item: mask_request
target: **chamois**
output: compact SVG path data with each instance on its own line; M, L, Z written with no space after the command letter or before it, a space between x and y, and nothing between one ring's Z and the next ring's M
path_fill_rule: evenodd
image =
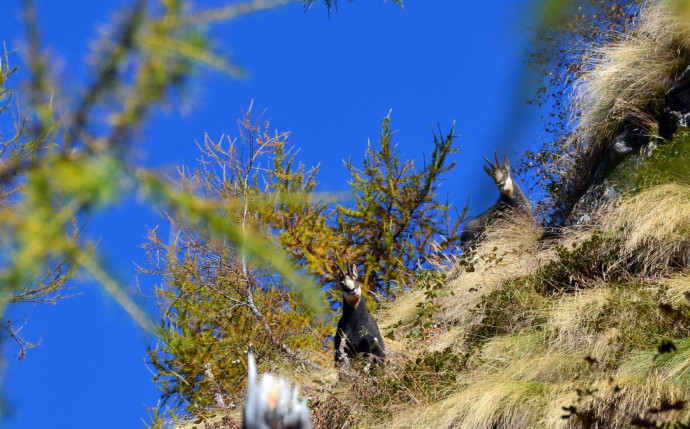
M367 309L365 300L357 280L358 272L355 264L347 265L347 273L343 272L341 267L335 262L337 269L336 280L339 284L343 298L342 303L343 311L342 316L338 322L337 329L334 339L335 355L335 362L339 363L347 357L353 357L358 354L363 354L367 356L371 356L376 363L381 364L385 361L385 350L383 340L376 322Z
M485 212L469 220L464 227L461 237L461 241L462 247L466 249L474 245L481 236L488 224L496 218L501 216L511 210L515 210L519 213L532 219L534 217L530 202L525 195L519 186L511 177L509 159L504 156L504 165L499 163L497 151L495 154L495 164L491 163L485 155L484 158L490 167L484 166L484 170L493 178L499 190L500 194L499 199Z

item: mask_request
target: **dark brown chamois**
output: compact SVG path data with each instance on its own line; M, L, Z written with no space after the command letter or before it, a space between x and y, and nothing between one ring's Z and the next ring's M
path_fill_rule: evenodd
M469 220L464 227L461 237L461 241L462 247L466 249L473 246L479 240L487 225L492 221L511 211L513 211L532 219L534 216L532 210L531 204L517 183L511 177L509 158L504 157L504 165L499 163L497 151L495 157L496 162L493 165L485 156L484 158L490 167L484 166L485 171L493 178L499 190L500 194L499 199L485 212Z
M337 270L335 278L340 287L343 298L342 303L343 313L337 325L337 330L334 338L335 354L336 363L340 362L347 357L353 357L360 354L373 358L376 363L381 364L385 361L385 350L383 340L376 322L368 311L364 297L357 279L358 275L356 264L347 265L347 273L343 272L342 268L336 263Z

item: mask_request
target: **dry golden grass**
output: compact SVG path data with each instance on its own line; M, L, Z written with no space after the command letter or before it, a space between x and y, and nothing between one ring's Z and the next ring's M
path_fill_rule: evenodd
M477 306L485 296L498 289L507 280L532 273L552 255L550 251L541 249L539 239L544 231L528 218L515 213L515 216L510 216L505 220L495 222L484 232L484 239L470 258L472 267L458 263L450 269L446 290L453 293L441 294L434 303L442 325L449 328L437 333L428 346L431 351L440 351L452 345L463 351L467 330L480 321L483 314L475 310ZM417 302L421 302L424 298L423 294L417 294Z
M675 273L664 279L661 279L659 283L667 288L667 295L668 303L675 305L682 303L688 304L686 294L690 292L690 273L686 272L682 272L680 273Z
M525 333L518 333L495 337L486 343L481 351L481 360L487 368L492 368L491 371L502 369L513 363L526 357L543 351L545 347L545 340L543 332L530 331Z
M497 221L485 231L483 240L477 249L472 263L474 270L470 272L456 260L450 268L444 267L439 262L439 268L447 270L449 281L444 292L434 302L438 318L438 324L447 328L436 331L432 339L399 341L405 336L416 321L418 305L426 299L423 290L413 290L400 296L380 311L377 317L382 335L394 330L396 340L386 339L386 345L389 350L414 356L418 351L440 351L453 344L459 344L466 333L464 327L470 326L480 315L470 310L476 307L481 298L500 287L506 280L533 272L551 256L551 252L540 248L539 240L544 230L535 225L532 220L516 212L505 220ZM423 347L410 347L410 342L416 342Z
M587 60L590 69L576 83L572 102L581 113L575 128L578 141L587 144L594 142L593 149L598 150L603 145L608 145L620 130L623 123L629 122L637 126L645 134L655 133L657 128L656 118L662 106L665 91L672 85L678 74L688 63L687 40L688 28L667 0L650 1L641 13L638 24L633 31L614 37L616 41L595 50Z
M576 405L580 411L591 410L605 428L629 428L632 417L641 416L658 419L659 415L650 414L647 410L660 405L663 400L671 402L687 399L688 386L675 383L677 372L670 378L668 373L636 375L618 374L612 383L604 373L587 380L588 369L578 365L574 358L566 355L559 356L542 353L541 362L528 360L519 365L530 370L563 374L563 380L555 377L543 382L521 377L522 373L510 370L490 375L470 374L467 381L468 387L438 403L401 413L385 424L370 426L375 427L403 428L412 427L421 429L442 428L464 429L475 428L581 428L576 419L564 420L562 407ZM690 419L690 410L686 410L664 413L663 418L668 421ZM591 389L595 394L579 400L575 390L584 388ZM683 362L687 371L687 355L674 359L679 363ZM650 361L650 356L645 356L644 362ZM610 406L615 399L615 408Z
M379 326L382 332L389 329L395 325L409 323L416 317L416 309L417 303L422 301L425 298L423 292L419 290L413 290L407 293L402 294L396 298L393 302L386 304L378 313L377 317L380 321Z
M498 248L504 255L517 254L524 252L533 252L539 248L539 241L544 232L542 227L536 225L532 219L522 214L516 210L509 212L506 218L497 220L487 227L484 233L484 239L479 248L478 255L487 252L492 252L494 247Z
M564 296L555 303L547 323L549 335L549 343L553 348L562 352L571 353L579 351L592 349L593 345L599 342L599 335L587 328L599 315L606 304L611 291L604 287L594 287L590 289L586 289ZM598 352L603 351L599 348Z
M474 429L489 428L521 428L532 427L543 411L545 387L537 383L506 380L496 377L486 377L481 379L473 379L468 381L470 387L442 401L411 413L402 414L399 419L393 419L387 427L394 428L470 428Z
M476 249L473 265L474 271L469 271L464 267L456 266L457 275L451 277L448 288L454 292L455 296L449 298L441 305L445 305L447 318L454 322L465 322L475 318L465 310L473 307L481 297L491 292L502 285L507 280L532 273L548 258L541 250L539 246L539 239L543 232L541 228L537 227L527 218L523 216L512 216L507 220L496 222L485 230L485 238Z
M602 224L616 236L620 237L620 256L619 265L634 263L644 272L653 273L673 267L686 267L690 261L690 201L690 187L677 184L665 184L650 188L617 203L603 218Z
M605 421L609 422L606 427L619 428L629 428L631 418L638 416L654 419L662 418L667 421L680 420L687 420L690 415L688 410L666 412L660 415L647 412L650 408L659 407L663 399L672 402L679 400L687 400L687 389L660 379L653 375L643 379L627 378L616 378L615 383L610 383L603 380L593 386L598 389L593 400L588 401L593 410L599 415L604 417ZM612 399L616 397L616 408L613 412L610 408L610 402L602 398ZM614 391L617 386L619 391Z
M481 364L481 372L488 374L501 374L504 378L516 381L533 382L548 384L558 384L580 378L587 369L583 359L585 355L581 349L571 353L564 353L554 348L549 344L543 331L531 331L495 337L483 347L480 356Z
M446 427L451 428L488 428L520 428L533 427L540 418L544 408L546 387L538 383L533 382L509 381L499 378L494 381L487 380L464 392L460 396L465 399L454 398L455 406L453 418L449 421Z

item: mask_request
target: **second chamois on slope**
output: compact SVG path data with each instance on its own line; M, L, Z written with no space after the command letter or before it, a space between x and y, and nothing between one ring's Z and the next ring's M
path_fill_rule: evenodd
M492 177L500 193L499 199L485 212L469 220L464 227L461 237L462 248L467 249L473 247L481 238L486 228L492 221L505 215L511 213L525 216L534 222L534 216L531 204L520 187L517 182L512 179L509 159L505 156L503 166L499 161L497 151L495 154L495 164L491 163L488 158L484 157L488 165L483 168L491 178Z
M360 354L371 358L378 364L383 364L386 356L383 340L376 322L368 310L358 280L358 272L356 264L348 265L346 274L339 265L335 263L336 268L335 279L342 292L342 315L338 323L334 339L335 355L335 362L338 363Z

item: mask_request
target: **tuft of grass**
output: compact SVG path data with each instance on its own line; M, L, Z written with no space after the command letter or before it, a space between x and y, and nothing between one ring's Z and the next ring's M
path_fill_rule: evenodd
M510 280L533 273L546 257L542 248L539 240L544 231L526 217L517 214L496 221L485 229L484 239L472 255L466 255L463 261L457 261L454 267L449 270L448 279L448 288L455 294L442 299L437 306L444 314L449 324L462 325L476 322L478 315L475 309L484 296L502 287L504 283Z
M451 398L443 405L448 411L445 424L440 425L440 427L463 429L523 428L534 427L536 423L540 419L546 404L546 395L549 389L544 385L537 382L514 381L497 379L489 379L475 385L456 396Z
M586 353L597 361L599 366L611 368L615 367L632 352L653 348L662 340L690 335L690 331L683 319L670 316L662 311L659 305L667 300L665 292L655 284L649 284L636 281L602 283L588 290L580 291L570 296L564 296L557 301L546 325L547 335L547 343L555 350L565 353Z
M644 133L653 134L657 128L657 119L663 106L664 94L673 83L678 74L688 63L687 26L683 25L681 18L671 8L668 1L650 1L640 13L639 22L632 32L616 36L613 42L594 51L588 59L588 69L576 84L572 101L581 113L575 131L579 141L594 143L593 149L599 149L602 144L607 145L621 130L624 123L632 123Z
M632 196L624 198L603 217L602 224L606 226L610 232L618 238L617 265L642 273L653 274L667 271L671 268L687 267L690 263L690 186L672 183L652 187Z
M457 414L453 427L455 422L460 423L457 427L462 428L506 428L529 427L539 419L544 408L545 402L545 394L548 389L543 384L535 382L499 382L489 387L483 394L479 396L476 405Z
M555 257L543 267L530 277L535 286L535 290L542 294L547 295L573 291L585 287L592 283L592 279L601 278L607 278L611 272L611 267L615 259L615 242L600 232L595 230L585 240L572 242L568 245L558 244L554 246Z
M664 382L669 382L680 388L690 391L690 337L673 342L678 350L672 353L659 354L656 350L646 350L632 355L622 363L616 375L620 378L628 378L637 380L641 382L653 376ZM690 397L684 399L690 400Z
M688 46L690 27L670 4L672 0L651 1L640 11L637 26L631 31L601 39L613 41L589 52L588 57L584 59L584 71L575 83L570 98L571 133L564 145L564 153L556 156L554 170L564 172L558 186L564 190L565 205L575 204L590 184L613 139L627 126L642 135L656 136L659 132L658 119L662 113L665 93L675 81L680 72L690 63L690 53Z
M602 308L606 305L610 292L604 285L600 285L577 291L571 294L561 296L553 305L553 310L548 319L547 328L550 333L549 342L558 349L570 352L583 348L583 346L591 344L586 330L600 314Z
M544 330L524 330L518 333L504 335L495 337L489 340L482 349L480 358L484 365L490 367L492 371L499 370L518 360L524 359L525 356L530 356L536 353L543 351L545 347L545 339Z
M522 279L506 282L502 287L501 287L482 297L473 310L479 317L479 321L469 329L466 338L465 344L468 351L476 350L489 339L496 336L516 333L525 330L530 330L541 325L545 322L549 306L548 300L536 292L531 282Z

